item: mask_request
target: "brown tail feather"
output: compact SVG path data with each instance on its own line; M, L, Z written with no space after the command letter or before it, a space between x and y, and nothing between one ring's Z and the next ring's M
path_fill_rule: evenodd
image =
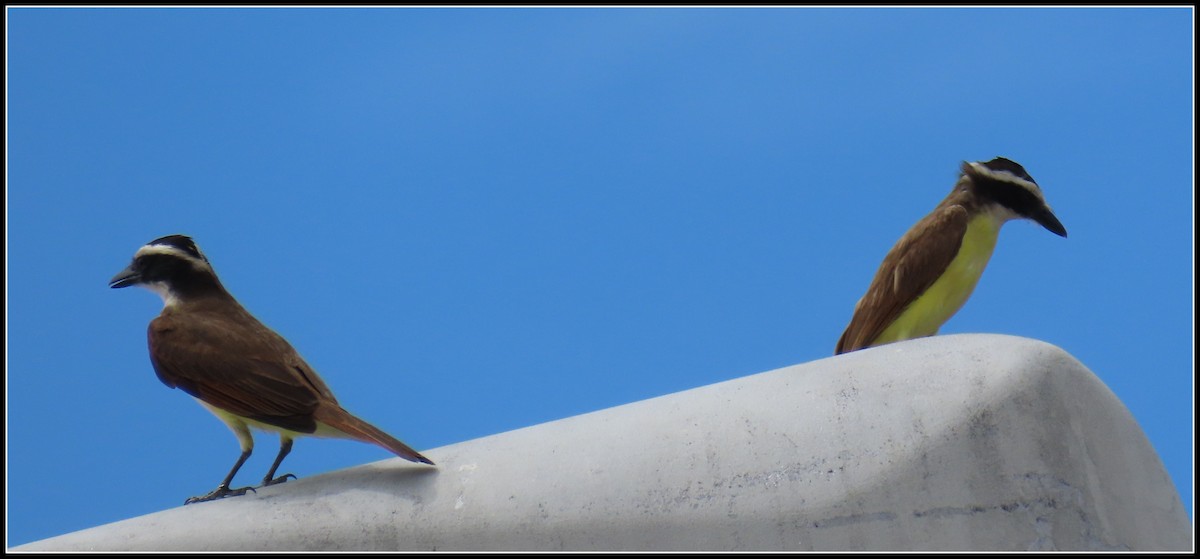
M317 421L344 433L353 439L378 445L407 460L434 465L433 462L402 442L370 424L358 418L336 405L332 406L325 405L320 407L314 416Z

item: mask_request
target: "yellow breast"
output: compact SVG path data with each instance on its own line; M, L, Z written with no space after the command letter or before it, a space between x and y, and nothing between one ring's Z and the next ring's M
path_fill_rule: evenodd
M968 224L964 238L957 254L940 278L902 312L899 317L870 345L877 345L936 334L942 325L959 310L972 293L994 250L1003 221L985 212L973 218Z

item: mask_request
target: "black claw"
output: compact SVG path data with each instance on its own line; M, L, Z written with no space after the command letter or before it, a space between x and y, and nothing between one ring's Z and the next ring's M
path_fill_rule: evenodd
M289 473L275 478L274 479L264 478L263 483L261 487L265 487L273 485L280 484L286 482L289 478L293 479L297 479L297 476Z
M256 492L254 488L250 487L244 487L235 489L231 489L222 484L210 493L202 496L197 496L189 498L185 501L184 505L215 500L230 496L239 496L244 495L247 491Z

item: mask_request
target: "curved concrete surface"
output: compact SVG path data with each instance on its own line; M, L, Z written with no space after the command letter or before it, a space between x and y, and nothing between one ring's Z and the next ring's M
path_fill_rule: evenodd
M241 497L173 509L23 545L12 551L56 550L1104 550L1191 550L1191 525L1174 487L1154 451L1128 411L1096 376L1060 348L1033 340L995 335L954 335L915 340L833 357L431 450L437 469L392 459L290 482Z

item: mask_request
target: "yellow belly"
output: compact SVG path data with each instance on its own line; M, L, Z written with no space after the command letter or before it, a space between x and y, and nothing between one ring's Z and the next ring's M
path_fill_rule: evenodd
M981 214L970 221L958 253L941 277L901 313L899 317L872 342L872 346L936 334L942 325L961 308L973 291L986 266L995 247L1002 222L989 214Z
M254 446L250 428L277 433L284 439L294 439L306 436L337 438L353 438L340 431L318 421L315 433L307 433L290 430L237 415L209 404L197 398L196 401L224 422L232 430L239 440L242 450L251 450Z

